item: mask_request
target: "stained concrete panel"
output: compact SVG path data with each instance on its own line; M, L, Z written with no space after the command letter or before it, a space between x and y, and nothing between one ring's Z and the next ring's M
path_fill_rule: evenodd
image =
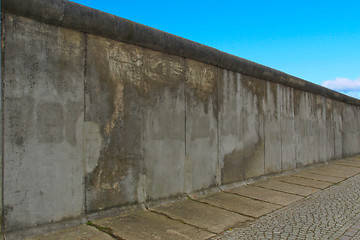
M264 134L264 112L265 90L265 81L245 75L243 75L242 82L243 89L244 123L244 171L244 177L249 178L259 176L265 174L265 162L264 157L265 153Z
M6 14L4 23L5 30L5 42L4 57L5 65L4 90L4 138L4 198L5 226L8 231L34 226L45 223L78 216L84 212L84 186L83 141L82 137L84 104L83 97L85 47L83 35L77 32L44 24L25 18Z
M94 221L97 226L105 227L111 229L112 234L121 239L135 240L142 239L156 239L160 240L175 239L207 239L215 235L214 234L179 222L179 221L172 220L163 215L148 211L141 211L115 217Z
M266 214L275 210L282 206L265 202L245 197L235 194L221 192L223 193L218 193L212 194L198 200L205 203L232 211L252 217L256 218Z
M282 136L281 115L280 117L281 112L282 98L279 84L267 82L265 86L266 98L264 104L264 149L265 155L264 160L265 164L264 168L266 174L278 172L282 170L282 150L282 142L281 138Z
M333 99L332 104L333 108L332 110L333 114L334 130L333 128L334 134L334 157L335 159L339 159L343 157L343 143L342 139L343 125L343 119L342 115L343 107L342 103L339 102Z
M220 178L219 174L218 149L218 85L219 72L217 68L212 66L190 60L186 60L186 66L187 68L186 75L186 149L185 168L186 174L185 178L186 182L186 191L189 192L207 188L216 184L216 180Z
M357 124L358 124L357 116L356 107L351 105L345 105L344 103L343 113L342 111L343 121L342 142L342 149L343 157L347 157L352 156L358 153L359 149L359 136L358 128Z
M308 141L308 150L307 148L308 154L308 164L318 163L319 161L319 141L320 131L319 122L317 114L318 105L317 104L317 95L309 93L308 96L309 110L307 116L308 118L306 122L306 133Z
M326 134L325 149L326 149L323 156L325 161L328 161L336 159L335 152L335 130L333 130L337 127L335 127L334 114L335 116L333 104L334 100L328 99L325 100L326 108ZM321 154L320 157L321 159Z
M162 198L184 192L185 172L185 97L184 93L185 67L185 60L182 58L153 51L148 50L144 50L145 85L144 98L144 171L146 180L145 191L148 198L153 199Z
M332 140L332 142L328 142L329 139L327 137L328 133L328 126L330 131L329 136L332 132L333 133L333 129L331 127L331 121L326 121L331 119L330 111L327 111L327 106L328 104L330 108L331 107L331 103L327 104L326 99L324 97L316 95L314 100L315 102L315 116L317 120L315 123L316 125L316 129L318 129L318 162L324 162L332 159L331 155L334 153L334 144ZM327 115L329 115L328 119Z
M188 200L180 202L174 204L161 206L154 208L154 211L160 212L172 218L198 227L215 233L219 233L239 223L248 221L253 219L248 217L241 215L215 207L209 205L204 203L200 203L192 200Z
M244 180L244 172L243 159L244 155L243 142L244 137L243 134L243 110L241 78L241 74L225 70L222 70L222 77L219 83L219 153L222 183L229 183Z
M281 92L280 122L281 126L281 164L282 170L292 169L296 167L296 150L297 146L296 141L296 137L294 111L294 104L296 104L294 97L294 90L291 88L283 86L280 86Z
M85 116L87 137L85 144L85 149L93 149L96 158L89 155L85 158L87 173L87 211L95 211L137 201L138 184L142 168L143 151L142 130L142 116L143 112L141 96L144 90L143 77L143 52L141 48L92 35L87 35L86 82L86 112Z
M314 99L314 95L306 92L301 92L297 90L294 90L294 100L296 104L294 105L295 121L296 147L296 163L297 167L307 165L318 162L319 151L318 148L318 137L317 120L315 114Z

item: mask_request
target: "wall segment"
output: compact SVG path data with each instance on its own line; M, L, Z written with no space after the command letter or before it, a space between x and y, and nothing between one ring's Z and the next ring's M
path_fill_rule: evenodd
M311 164L359 154L360 132L360 101L278 71L148 27L67 1L57 0L3 0L2 5L2 65L4 150L2 158L4 162L3 215L6 231L15 231L68 219L80 217L92 212L175 196Z

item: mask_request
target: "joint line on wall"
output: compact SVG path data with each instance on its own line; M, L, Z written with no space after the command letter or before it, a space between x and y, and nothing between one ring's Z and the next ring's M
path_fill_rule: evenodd
M88 37L87 33L84 33L84 79L83 88L84 86L83 93L83 120L85 123L86 119L86 99L87 83L86 79L87 73L87 53ZM87 184L88 178L87 180L86 166L86 162L85 155L87 155L83 152L84 173L84 210L85 216L88 212L87 201ZM83 151L86 151L85 150L85 145L84 147L85 142L85 138L83 141Z
M4 142L5 138L4 137L4 98L4 92L5 85L4 78L5 72L4 74L5 68L5 34L5 12L1 12L1 46L1 80L1 134L1 168L1 190L0 188L1 194L1 204L0 209L1 213L0 220L0 238L1 238L5 239L4 232L5 227L4 218L4 165L5 167L4 158L4 150L5 152Z

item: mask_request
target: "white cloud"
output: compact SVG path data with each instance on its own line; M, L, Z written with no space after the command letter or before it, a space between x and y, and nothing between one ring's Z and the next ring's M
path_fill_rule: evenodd
M360 78L353 80L346 78L341 78L337 77L339 78L335 78L335 80L324 81L322 84L322 86L338 91L349 92L355 92L360 91Z
M347 95L353 97L360 99L360 78L353 80L347 78L343 78L337 77L339 78L335 78L335 80L324 81L321 85L325 87L329 88L333 90L338 91Z

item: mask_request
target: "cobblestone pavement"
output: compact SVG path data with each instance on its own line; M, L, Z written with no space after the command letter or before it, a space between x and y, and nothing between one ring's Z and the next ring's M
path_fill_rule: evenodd
M307 198L259 218L243 227L230 230L212 239L225 239L229 240L236 239L345 239L360 239L360 176L359 174L346 180L323 191L313 194Z

